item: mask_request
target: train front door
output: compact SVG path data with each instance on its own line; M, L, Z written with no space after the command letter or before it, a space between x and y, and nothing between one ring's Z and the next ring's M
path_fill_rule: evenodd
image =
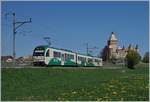
M49 48L46 52L45 59L45 64L48 65L50 58L50 50Z
M63 57L65 57L64 54L61 54L61 65L64 65L65 58Z

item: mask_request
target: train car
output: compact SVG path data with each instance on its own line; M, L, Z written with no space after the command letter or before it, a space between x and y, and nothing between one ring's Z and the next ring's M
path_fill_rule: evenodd
M95 57L91 56L89 56L77 53L69 50L56 48L52 47L44 46L45 45L41 46L37 46L34 50L33 55L33 64L36 65L45 66L43 65L56 66L102 66L102 59L100 58Z

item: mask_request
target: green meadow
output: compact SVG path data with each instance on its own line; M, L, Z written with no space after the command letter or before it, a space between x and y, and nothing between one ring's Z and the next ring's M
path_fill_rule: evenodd
M59 68L54 67L40 68L19 68L21 69L5 68L1 69L1 100L4 101L39 101L148 101L149 99L149 69L148 64L141 64L136 66L135 70L132 70L124 67L124 68L115 69L99 68L83 68L79 67L75 68L67 67L69 68L57 67Z

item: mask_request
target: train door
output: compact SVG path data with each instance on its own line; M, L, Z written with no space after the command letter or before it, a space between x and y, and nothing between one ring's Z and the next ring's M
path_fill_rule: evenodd
M61 57L61 65L64 65L65 60L65 56L62 52Z
M45 64L48 65L50 58L50 49L48 49L47 51L46 49L45 60Z

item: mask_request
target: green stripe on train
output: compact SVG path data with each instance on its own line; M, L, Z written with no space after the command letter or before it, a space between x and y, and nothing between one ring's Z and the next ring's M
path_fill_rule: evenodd
M60 60L56 58L52 58L49 62L48 65L61 65L61 61Z
M64 64L66 66L76 66L76 63L72 61L69 59L65 61Z
M86 62L82 61L80 65L79 63L78 66L84 67Z
M92 63L88 63L87 61L86 66L91 67L96 66Z

